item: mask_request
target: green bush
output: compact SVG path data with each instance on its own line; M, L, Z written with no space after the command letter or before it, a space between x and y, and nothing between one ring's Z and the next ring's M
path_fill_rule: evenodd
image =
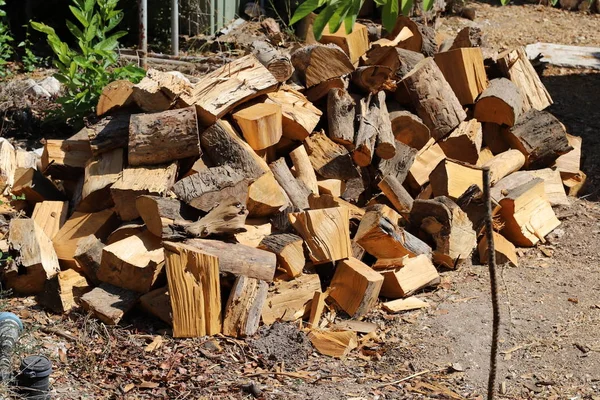
M68 20L66 22L68 28L77 41L78 49L72 49L60 39L53 28L42 23L30 22L33 28L46 34L48 43L55 54L54 65L60 71L53 76L65 85L65 94L57 100L62 106L62 117L74 124L81 123L82 118L93 112L103 88L110 82L120 79L128 79L135 83L139 82L145 75L144 70L132 65L117 67L118 56L117 51L119 39L125 35L125 31L112 32L123 18L122 10L115 10L118 0L73 0L74 5L69 7L80 26Z
M0 8L0 73L0 77L4 77L8 75L9 71L7 68L7 63L10 58L14 52L12 47L10 43L14 40L10 33L10 30L7 22L6 21L6 12ZM6 6L5 0L0 0L0 7Z
M28 30L29 24L23 26L26 28L26 36L25 40L19 43L18 47L23 49L24 52L21 58L23 65L23 70L26 72L32 72L44 61L42 58L35 55L32 50L33 45L29 38L30 37L29 28Z

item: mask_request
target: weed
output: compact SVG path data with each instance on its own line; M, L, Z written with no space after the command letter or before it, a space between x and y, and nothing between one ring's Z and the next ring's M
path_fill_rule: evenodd
M10 71L7 67L8 61L14 52L13 48L10 43L14 40L10 32L9 26L6 20L6 13L1 7L5 6L6 4L5 0L0 0L0 79L10 75Z

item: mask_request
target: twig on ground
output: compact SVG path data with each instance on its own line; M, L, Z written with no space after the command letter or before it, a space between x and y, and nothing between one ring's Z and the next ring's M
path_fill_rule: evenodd
M289 372L259 372L257 373L249 374L243 376L247 378L262 376L268 375L283 376L300 379L304 380L308 380L310 378L308 377L297 374Z
M56 328L49 327L45 327L41 326L39 330L45 333L60 336L67 339L75 342L79 341L79 338L69 333Z
M424 370L417 373L408 376L398 380L390 382L378 384L379 385L373 386L376 388L388 386L392 385L396 385L400 383L404 382L419 376L424 375L431 372L430 370Z

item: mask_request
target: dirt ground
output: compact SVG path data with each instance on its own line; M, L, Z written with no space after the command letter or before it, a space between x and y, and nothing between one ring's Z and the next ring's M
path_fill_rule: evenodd
M342 361L318 355L310 347L305 336L291 325L275 325L252 340L242 341L227 338L171 339L166 327L139 314L128 319L118 327L107 327L77 312L65 317L49 314L39 309L32 298L3 298L1 308L19 313L27 327L17 354L46 353L54 361L53 399L155 399L239 399L259 397L267 399L484 399L487 379L491 323L490 291L487 267L469 264L456 271L443 272L440 287L417 295L432 306L428 309L393 316L376 309L364 320L378 324L378 335L364 336L358 348ZM545 68L542 78L555 102L549 110L565 124L571 134L584 137L583 171L587 174L589 183L582 198L556 210L562 223L539 248L521 249L519 267L499 267L499 287L502 312L498 382L502 388L501 399L600 399L600 259L600 207L598 203L600 178L600 72ZM439 29L453 34L466 25L474 24L483 28L492 46L499 48L538 41L600 46L600 16L560 11L537 5L498 7L475 2L476 21L453 17L444 18ZM279 355L285 348L287 357Z

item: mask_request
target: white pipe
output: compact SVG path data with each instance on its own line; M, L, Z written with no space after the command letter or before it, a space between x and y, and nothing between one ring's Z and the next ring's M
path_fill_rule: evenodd
M179 13L178 0L172 0L172 13L171 20L172 28L171 26L172 32L172 49L173 55L178 56L179 54Z
M147 30L148 22L148 11L147 0L139 0L139 10L140 22L139 31L140 29L139 38L139 45L142 57L142 68L146 69L147 65L146 59L148 50L148 28Z

